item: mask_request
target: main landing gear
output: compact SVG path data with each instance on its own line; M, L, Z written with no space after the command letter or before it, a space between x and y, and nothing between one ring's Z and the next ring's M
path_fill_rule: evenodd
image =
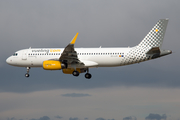
M87 73L85 74L85 78L89 79L93 76L89 73L89 69L87 67Z
M93 76L89 73L89 69L87 69L87 73L85 74L85 78L89 79ZM79 72L75 70L75 72L74 70L72 74L74 75L72 76L77 76L75 77L79 76Z
M30 67L27 67L27 74L26 72L25 77L29 77L30 76L29 73Z
M89 79L93 76L89 73L86 73L85 76L85 78Z
M72 75L73 73L73 76L77 76L75 77L79 76L79 72L77 71L73 71Z

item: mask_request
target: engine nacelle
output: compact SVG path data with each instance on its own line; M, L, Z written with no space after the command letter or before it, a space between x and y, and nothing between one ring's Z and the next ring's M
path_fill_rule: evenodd
M44 61L43 64L43 68L46 70L58 70L62 69L67 68L66 64L59 62L61 61L50 60L46 60L48 61Z
M75 69L73 68L66 68L68 69L64 69L62 70L64 74L72 74ZM77 68L76 71L80 72L78 73L82 73L86 72L87 69L83 68Z

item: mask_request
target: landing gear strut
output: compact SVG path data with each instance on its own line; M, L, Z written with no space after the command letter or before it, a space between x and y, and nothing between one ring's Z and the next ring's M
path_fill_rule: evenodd
M27 74L26 72L25 77L29 77L30 76L29 73L30 67L27 67Z

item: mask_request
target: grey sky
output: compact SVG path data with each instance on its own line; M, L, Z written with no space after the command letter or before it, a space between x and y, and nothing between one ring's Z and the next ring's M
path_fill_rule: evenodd
M72 1L68 0L64 1L52 0L33 0L29 1L19 0L14 1L0 0L0 54L0 70L1 74L0 85L0 120L8 118L25 119L38 119L44 116L55 119L59 119L54 117L59 115L63 117L62 120L68 120L70 117L83 119L88 117L88 120L100 118L121 120L128 116L134 116L139 120L144 120L150 113L159 114L166 114L168 119L172 118L176 120L180 117L178 113L179 98L177 95L180 90L180 79L179 74L180 68L179 59L180 61L179 44L180 46L179 34L180 28L179 23L180 17L179 13L180 9L180 2L176 0L154 0L148 1L140 0L136 1L128 0L121 1L117 0L110 1L106 0L91 1L75 0ZM80 33L76 42L75 47L124 47L137 45L151 29L157 21L162 18L169 18L169 22L164 41L163 48L172 50L174 53L168 56L138 64L127 66L112 68L97 68L90 69L92 76L92 80L86 80L83 73L77 79L71 75L66 75L59 71L46 71L41 68L32 68L30 71L30 78L24 78L27 69L9 66L5 62L6 58L18 50L30 47L65 47L71 40L78 31ZM90 95L86 97L65 97L61 95L74 94L79 95ZM122 105L131 98L134 102ZM142 94L136 93L142 90L144 91ZM62 104L66 105L61 110ZM48 94L57 95L56 97ZM141 99L141 103L137 103ZM114 102L115 98L118 102ZM127 92L126 89L130 91L132 92ZM143 98L144 96L150 99Z
M68 93L66 94L62 94L62 96L67 97L83 97L92 96L88 94L76 93Z

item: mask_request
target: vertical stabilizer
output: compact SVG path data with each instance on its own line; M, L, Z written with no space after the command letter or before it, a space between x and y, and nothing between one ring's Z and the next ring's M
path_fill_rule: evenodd
M139 47L148 48L152 47L150 48L155 47L161 47L163 42L164 37L168 22L168 19L160 19L151 30L140 43L138 46Z
M151 59L157 58L165 55L170 54L173 52L169 50L162 51L160 47L162 46L163 41L164 37L168 22L168 19L160 19L150 31L140 43L136 46L131 48L131 50L124 56L126 56L124 60L122 65L125 65L137 63Z

